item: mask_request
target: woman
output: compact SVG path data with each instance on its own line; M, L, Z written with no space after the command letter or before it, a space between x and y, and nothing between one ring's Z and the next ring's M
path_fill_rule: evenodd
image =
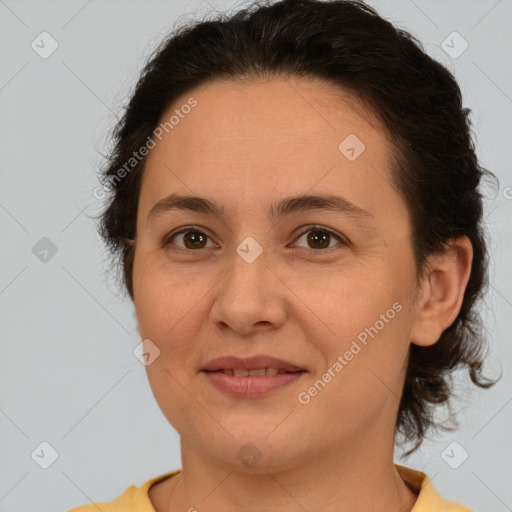
M72 512L107 511L347 511L362 510L430 512L470 510L440 497L425 474L393 463L394 442L412 442L415 451L433 423L433 407L449 403L452 394L450 372L455 368L466 368L473 383L484 388L493 384L481 375L484 347L474 306L486 282L487 255L482 226L482 204L478 186L485 171L478 164L470 134L469 110L462 108L460 90L449 71L425 54L412 36L395 28L362 2L351 1L284 0L268 5L256 5L230 16L183 27L164 42L147 64L115 135L115 147L103 175L103 186L112 189L99 230L123 269L123 284L134 303L148 377L159 407L181 437L182 469L151 479L137 489L132 486L114 501L75 508Z

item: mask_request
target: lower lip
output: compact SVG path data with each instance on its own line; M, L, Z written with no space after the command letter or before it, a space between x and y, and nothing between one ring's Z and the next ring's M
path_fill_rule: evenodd
M256 398L261 397L271 392L284 387L299 379L306 372L281 373L281 374L258 376L239 376L229 375L222 372L214 372L202 371L217 388L229 395L239 398Z

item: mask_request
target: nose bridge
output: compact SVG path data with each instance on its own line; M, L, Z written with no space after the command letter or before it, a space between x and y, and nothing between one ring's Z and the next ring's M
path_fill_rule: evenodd
M257 242L251 237L247 237L237 246L234 254L230 261L231 269L227 276L223 288L225 293L229 292L230 296L238 299L242 298L254 300L262 299L262 296L266 291L268 277L268 258L261 245L256 245ZM251 297L244 297L248 292Z
M229 262L230 268L222 281L211 312L211 320L217 324L226 324L241 333L247 333L257 324L268 323L278 325L284 321L285 313L282 297L279 297L279 286L278 281L268 267L269 261L264 249L253 239L247 237L237 247L235 252Z

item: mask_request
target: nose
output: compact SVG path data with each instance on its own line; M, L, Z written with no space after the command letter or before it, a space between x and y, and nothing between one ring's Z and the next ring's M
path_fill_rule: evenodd
M230 269L216 288L217 293L210 314L210 320L218 327L225 330L229 328L241 335L248 335L265 330L273 330L282 326L286 319L288 307L286 292L287 288L279 278L275 269L270 268L264 251L256 260L250 263L246 261L235 252Z

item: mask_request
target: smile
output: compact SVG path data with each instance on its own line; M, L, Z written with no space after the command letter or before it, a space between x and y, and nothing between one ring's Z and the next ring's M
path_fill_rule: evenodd
M244 369L229 369L213 371L203 371L201 372L216 389L224 394L237 398L251 399L258 398L262 398L268 395L284 388L299 380L307 371L301 370L290 372L273 368L263 368L250 370Z
M240 368L242 369L229 369L217 370L227 375L232 375L241 377L242 376L256 376L273 375L285 373L292 373L285 370L274 368L269 368L253 369L249 370Z

